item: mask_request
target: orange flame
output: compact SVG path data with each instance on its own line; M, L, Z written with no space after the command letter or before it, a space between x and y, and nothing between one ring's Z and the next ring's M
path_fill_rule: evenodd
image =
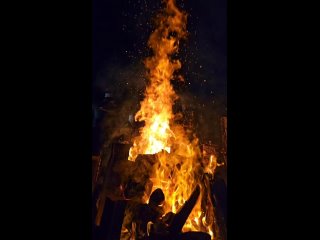
M150 84L147 88L145 94L145 98L141 103L141 107L135 116L135 121L145 121L145 127L142 129L140 137L135 140L133 148L130 148L129 159L134 161L138 154L152 154L157 153L163 150L170 152L173 141L176 137L170 126L174 117L172 110L172 106L177 97L170 82L173 77L174 71L182 67L179 60L171 60L170 56L178 51L179 39L186 37L186 21L187 17L185 13L179 11L174 4L174 0L168 0L165 12L158 20L158 27L151 35L148 43L149 47L153 49L154 56L145 60L145 65L149 72L149 76ZM176 36L171 35L173 32Z
M141 103L141 107L135 116L135 121L144 121L145 125L140 131L140 135L134 139L133 146L130 148L128 160L134 161L139 154L153 154L158 153L158 162L155 167L154 172L154 176L150 179L153 183L153 189L161 188L166 196L165 211L167 212L171 211L175 213L184 203L191 194L193 189L197 182L195 176L196 172L200 165L199 160L200 152L197 139L190 140L184 128L175 122L172 107L175 101L178 97L175 92L171 83L174 77L174 72L181 68L181 61L172 59L172 55L178 52L180 40L184 39L187 35L186 26L187 18L187 14L176 7L174 0L166 0L166 7L163 12L159 16L156 29L151 35L148 42L149 47L153 50L154 55L145 61L145 65L149 72L148 78L150 81L145 92L145 98ZM196 205L189 217L182 231L195 230L197 231L202 230L200 226L203 216L201 209L200 200ZM204 230L211 234L212 232L209 227Z

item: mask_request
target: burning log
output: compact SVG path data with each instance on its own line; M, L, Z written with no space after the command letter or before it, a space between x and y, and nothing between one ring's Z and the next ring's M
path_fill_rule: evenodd
M155 190L151 195L149 200L149 204L156 205L154 206L158 206L162 205L165 199L165 198L164 194L162 190L158 188L158 189Z
M189 198L178 212L177 214L170 212L166 214L163 218L158 219L154 222L149 224L148 230L149 240L177 240L175 239L182 240L210 240L211 238L209 234L202 232L191 232L183 233L181 232L184 224L185 224L200 195L200 188L201 187L197 186Z
M200 194L200 188L201 187L197 186L189 198L178 212L174 217L171 224L169 228L170 233L174 235L175 235L181 232L183 226L188 218L198 199Z
M206 233L202 232L192 232L182 233L182 229L195 205L199 197L200 193L200 188L201 187L197 186L189 198L185 203L180 209L177 214L170 212L164 215L163 204L165 200L164 192L160 189L153 191L149 199L148 204L139 204L133 211L135 212L132 220L133 222L131 232L135 239L140 240L151 240L155 239L160 240L207 240L211 239L210 235Z
M127 235L134 235L136 239L201 239L211 239L210 235L205 233L211 228L213 232L213 236L218 237L226 238L224 218L221 214L221 210L217 213L216 208L222 207L217 202L216 191L212 192L212 188L215 182L213 174L215 167L209 172L204 171L201 175L203 176L199 181L201 182L202 196L201 205L202 213L199 217L198 228L195 229L202 232L194 232L182 233L182 230L200 195L200 188L198 185L188 199L180 209L177 214L170 212L164 215L165 195L161 189L157 189L150 194L153 184L149 177L152 176L152 169L159 161L158 154L143 154L138 156L135 162L129 161L131 168L130 178L125 187L125 197L133 200L135 207L133 207L127 215L134 215L123 222L123 225L129 233ZM142 204L144 196L150 196L147 204ZM120 238L124 240L129 238ZM171 154L165 153L169 156Z
M137 206L136 212L132 220L135 224L135 235L136 239L147 239L148 235L148 223L151 222L155 222L159 221L161 217L164 213L163 207L162 205L165 199L165 197L161 189L156 189L151 195L149 199L149 203L147 204L141 204Z

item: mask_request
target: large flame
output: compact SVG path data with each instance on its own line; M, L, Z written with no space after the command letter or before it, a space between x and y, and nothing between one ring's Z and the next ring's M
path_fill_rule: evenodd
M134 143L129 152L129 160L134 161L139 154L153 154L158 153L159 161L155 168L154 177L151 179L153 183L153 189L161 188L166 196L165 212L171 211L175 213L184 203L191 194L194 187L197 183L196 172L199 168L199 161L200 153L198 145L198 140L189 136L184 128L175 122L175 118L172 107L177 97L170 80L173 80L175 71L181 68L181 61L172 58L172 55L178 52L180 40L187 36L186 26L187 18L187 14L176 7L174 0L165 0L166 6L163 12L159 15L156 30L151 34L148 44L153 51L154 55L145 61L145 65L149 72L148 78L150 80L145 92L145 98L141 103L141 107L135 116L135 121L144 121L144 126L140 131L140 135L134 139ZM204 226L203 222L204 214L201 210L201 202L198 201L182 231L195 230L207 231L212 237L212 231L211 226Z
M177 97L170 82L173 77L174 71L179 69L181 66L180 60L173 60L169 57L178 51L179 43L179 39L186 37L186 14L178 10L175 5L173 0L168 0L165 12L159 16L158 23L158 27L150 36L148 44L155 54L145 61L145 65L149 72L149 76L150 84L147 88L145 94L145 98L141 103L141 107L135 117L135 121L144 121L145 125L141 132L141 136L134 141L134 145L130 152L129 160L134 160L138 154L152 154L157 153L163 150L170 152L171 147L176 137L174 132L171 129L172 121L174 117L172 110L172 106Z

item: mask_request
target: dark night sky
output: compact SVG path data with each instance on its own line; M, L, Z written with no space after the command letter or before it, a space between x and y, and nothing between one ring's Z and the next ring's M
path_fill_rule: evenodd
M143 68L142 61L150 52L147 47L147 41L150 34L154 28L151 23L152 18L161 6L161 0L93 0L93 86L100 86L100 90L115 84L138 84L139 80L131 78L137 78L137 72L141 71L140 77L143 78ZM178 0L177 5L187 11L188 15L188 26L189 36L187 40L181 47L182 73L185 77L187 90L191 94L204 99L208 102L212 100L220 100L226 104L226 14L226 0ZM121 82L121 73L130 71L127 75L131 81L125 81ZM133 77L129 76L133 72ZM96 91L93 95L97 95Z

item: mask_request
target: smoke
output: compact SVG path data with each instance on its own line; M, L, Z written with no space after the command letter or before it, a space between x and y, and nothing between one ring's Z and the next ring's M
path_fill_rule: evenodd
M219 145L220 141L220 117L225 114L223 106L223 99L216 97L214 101L210 101L207 97L199 95L193 95L190 91L179 92L179 97L178 104L181 104L182 115L190 121L192 121L193 130L198 138L203 143L210 141Z
M115 97L119 96L121 98L126 97L127 92L138 89L144 88L145 84L145 70L142 62L135 62L128 64L121 64L114 62L106 63L104 68L99 72L97 78L94 82L94 88L99 91L104 91L108 89L113 92Z
M132 117L138 110L140 101L143 96L146 82L145 81L145 69L142 62L135 62L137 63L127 64L127 65L112 63L107 64L99 73L97 78L94 82L93 87L94 90L93 95L95 98L95 103L104 116L102 123L103 135L102 137L105 144L109 144L115 138L128 134L128 132L122 132L127 130L126 127L129 123L130 114ZM104 96L105 92L108 92L113 99L105 101Z

